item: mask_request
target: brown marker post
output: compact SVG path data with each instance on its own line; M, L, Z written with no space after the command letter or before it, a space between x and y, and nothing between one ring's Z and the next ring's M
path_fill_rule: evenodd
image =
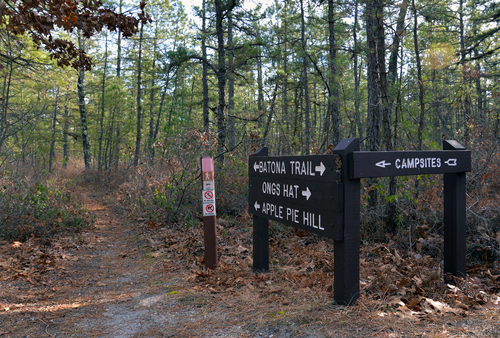
M204 234L205 256L205 264L208 269L215 269L218 265L217 241L216 228L216 210L215 199L214 176L214 171L213 160L210 156L201 158L202 178L202 200L203 212Z

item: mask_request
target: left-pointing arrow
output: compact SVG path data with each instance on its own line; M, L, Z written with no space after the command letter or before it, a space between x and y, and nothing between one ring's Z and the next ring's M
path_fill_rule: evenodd
M257 202L257 200L254 205L255 209L256 210L260 209L260 206Z
M379 167L384 168L387 166L389 166L392 164L390 163L385 162L385 160L379 162L378 161L375 165Z
M259 167L258 163L256 162L255 162L253 167L255 172L256 171L257 171Z

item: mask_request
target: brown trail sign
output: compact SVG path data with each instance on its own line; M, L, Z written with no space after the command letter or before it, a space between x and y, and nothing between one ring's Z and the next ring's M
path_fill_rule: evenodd
M335 169L337 156L325 155L326 156L276 157L268 157L264 160L258 157L252 157L249 161L249 174L251 182L249 186L249 209L252 214L332 238L337 238L339 223L339 216L342 210L342 184L337 182L338 175Z
M268 157L268 148L260 148L249 160L249 213L253 214L253 255L254 269L264 271L269 270L269 219L334 239L334 300L340 304L353 304L359 296L360 197L360 178L428 174L444 174L444 272L457 276L465 276L465 186L466 172L471 170L471 154L455 141L443 141L443 151L359 152L359 139L343 139L330 155Z
M202 180L202 206L204 229L205 260L206 267L210 269L215 269L218 265L217 241L216 228L216 209L215 200L214 177L214 171L213 160L210 156L201 158Z

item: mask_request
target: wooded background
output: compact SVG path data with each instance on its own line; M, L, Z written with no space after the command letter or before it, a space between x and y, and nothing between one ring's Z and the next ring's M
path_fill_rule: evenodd
M215 156L220 171L227 166L228 159L243 164L242 176L247 158L258 146L268 146L272 155L327 154L342 138L359 137L365 150L440 149L442 139L454 139L473 151L476 181L489 180L488 196L493 197L498 189L497 174L485 176L485 172L495 171L500 126L499 39L500 6L496 1L386 0L345 1L277 0L262 7L235 0L204 0L191 18L182 2L151 0L138 2L114 1L29 1L9 0L0 4L0 169L28 166L50 172L57 166L66 166L70 158L85 165L86 169L113 175L119 168L132 169L172 160L190 170L196 166L199 154ZM365 183L368 203L373 207L381 194L389 206L389 224L397 223L393 202L408 193L397 192L407 181L393 178L382 186L374 180ZM174 180L194 182L194 177L179 175ZM413 187L420 187L418 177Z
M216 135L218 146L214 154L223 162L224 154L249 144L269 146L273 154L299 154L324 153L344 137L360 137L366 150L419 149L439 149L441 139L456 139L466 147L478 137L498 137L500 119L499 108L499 29L500 5L495 1L374 0L342 2L336 1L278 1L249 10L243 1L204 1L201 8L196 8L197 22L190 20L181 1L150 1L144 3L151 20L140 22L130 39L123 39L120 29L95 31L86 38L80 28L68 32L56 27L50 34L71 41L92 58L93 65L79 63L58 65L45 49L36 47L28 30L22 36L6 24L22 12L12 12L3 21L0 33L1 81L0 150L2 163L21 161L44 166L49 170L69 157L84 159L87 167L95 166L97 170L111 170L113 163L138 164L141 160L152 161L169 142L169 138L195 129ZM131 13L130 3L106 1L99 8L108 7L118 13ZM58 20L73 20L68 12L60 11ZM15 6L17 1L6 1L6 6Z

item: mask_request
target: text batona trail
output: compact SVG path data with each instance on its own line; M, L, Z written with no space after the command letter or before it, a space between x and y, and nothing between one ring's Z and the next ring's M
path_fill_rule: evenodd
M310 227L321 230L325 230L321 224L321 215L310 212L304 211L300 212L300 210L288 207L279 206L272 203L264 202L261 207L256 200L254 207L257 212L262 206L262 214L270 216L298 224L302 224L303 226Z
M326 169L322 161L319 166L313 166L312 161L289 161L288 169L284 161L258 161L253 164L254 171L260 173L283 174L287 174L287 171L293 175L306 176L316 176L317 172L321 177Z
M400 169L433 168L438 168L442 167L442 158L431 158L399 158L395 160L394 165L396 169ZM384 169L389 166L392 166L392 163L387 162L385 160L375 163L375 165ZM457 166L457 159L449 159L443 162L449 166Z

